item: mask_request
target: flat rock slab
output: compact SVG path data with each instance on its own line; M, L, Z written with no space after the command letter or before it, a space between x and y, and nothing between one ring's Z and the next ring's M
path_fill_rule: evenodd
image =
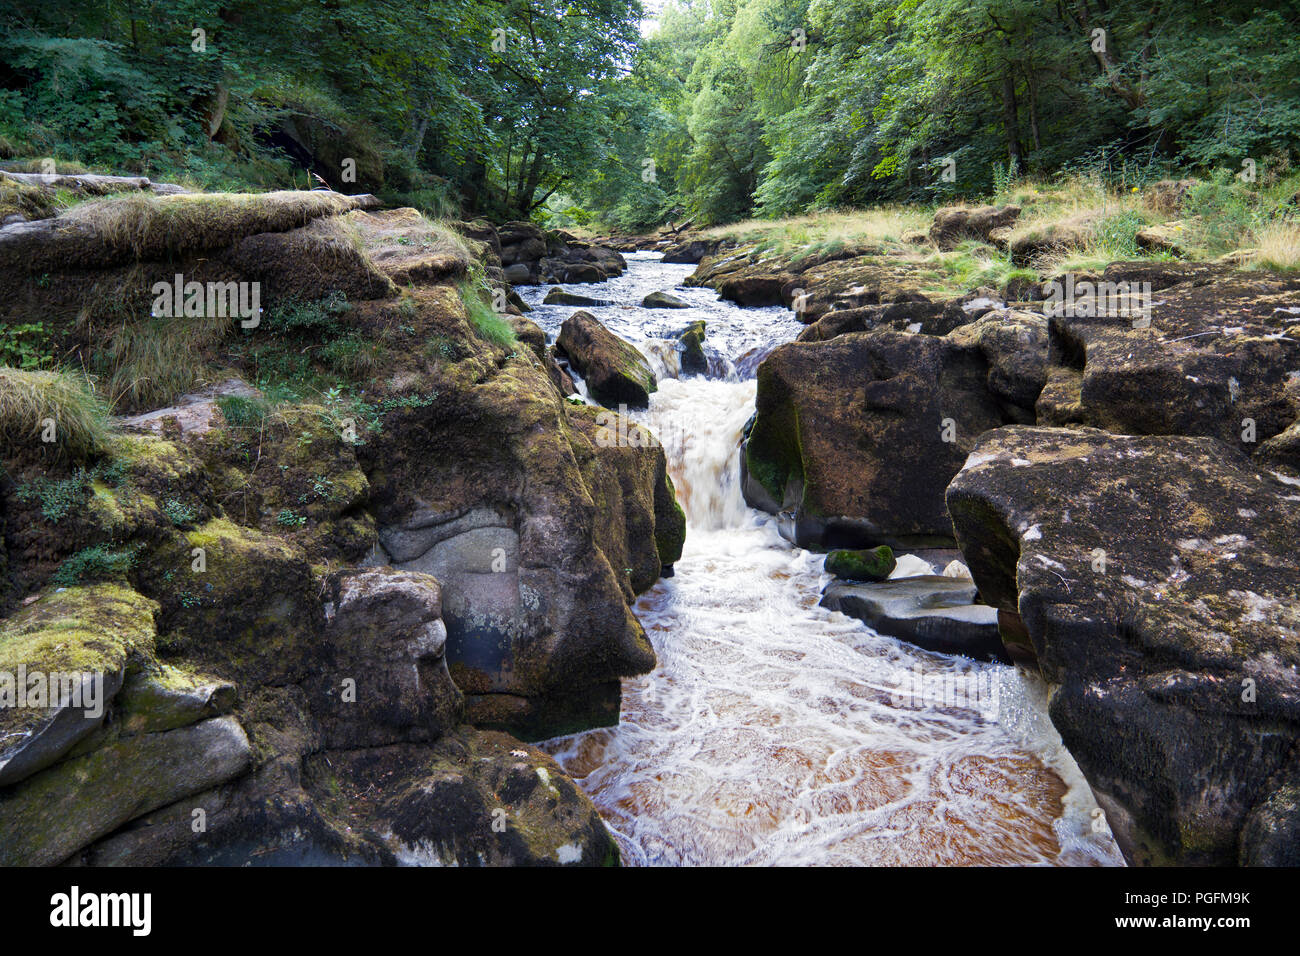
M1008 661L999 633L996 608L976 603L977 591L972 581L937 575L925 575L871 583L849 583L836 579L824 591L820 605L859 619L878 632L938 653L960 655L980 660Z
M229 397L256 399L263 397L260 391L237 379L229 379L212 387L182 396L171 406L117 420L124 429L163 434L165 419L174 418L181 434L185 436L196 437L209 431L225 420L219 416L218 399Z

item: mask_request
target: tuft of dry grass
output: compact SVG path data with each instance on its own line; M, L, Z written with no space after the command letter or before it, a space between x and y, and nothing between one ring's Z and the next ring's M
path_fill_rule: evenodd
M113 329L96 355L96 371L102 371L102 387L114 409L140 411L163 407L197 385L205 368L201 358L210 347L221 340L231 328L231 319L224 317L202 317L179 320L163 317L131 318L123 320Z
M229 246L246 236L267 232L282 232L301 227L320 217L342 214L358 206L354 198L327 191L283 191L262 194L224 193L161 195L147 193L86 203L67 211L61 218L90 227L98 239L118 252L130 252L137 260L151 260Z
M1251 263L1254 267L1279 271L1290 272L1300 271L1300 220L1277 220L1261 229L1258 234L1255 252Z
M831 211L775 220L750 220L703 230L702 235L712 238L730 238L740 242L760 242L774 251L784 252L813 245L849 245L898 241L906 232L928 229L931 219L930 211L924 207L893 205L859 210Z
M111 437L107 406L96 394L89 379L74 372L34 371L0 367L0 448L7 453L26 447L40 447L51 430L58 448L75 460L86 460L100 454L108 447Z

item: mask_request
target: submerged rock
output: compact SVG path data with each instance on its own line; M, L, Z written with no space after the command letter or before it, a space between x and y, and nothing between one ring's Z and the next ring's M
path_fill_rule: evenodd
M601 300L569 292L559 288L553 288L547 294L543 301L543 305L592 306L598 306L606 303Z
M645 296L641 303L642 307L650 309L682 309L691 307L689 303L665 291L656 291Z
M708 359L703 346L706 335L706 324L704 320L698 320L690 325L678 338L681 355L681 373L688 375L703 375L708 373Z
M821 606L857 618L878 632L933 652L965 656L978 660L1008 661L999 636L996 609L977 602L976 588L970 581L943 575L900 578L868 584L833 582L823 592Z

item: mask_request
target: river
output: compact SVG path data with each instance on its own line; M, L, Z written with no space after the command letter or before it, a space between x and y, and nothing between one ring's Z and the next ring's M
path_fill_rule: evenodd
M659 656L654 672L625 682L620 726L551 740L544 745L588 793L618 841L626 865L1122 865L1123 861L1085 782L1046 716L1046 685L1016 668L932 654L878 634L855 619L817 607L824 583L823 556L793 547L779 536L773 519L746 506L739 488L740 431L754 410L754 353L793 339L802 327L792 313L781 308L742 309L706 290L679 286L694 267L661 263L657 253L628 254L629 272L605 284L565 288L612 304L585 308L645 353L661 378L648 410L634 416L662 441L688 524L685 550L672 578L663 579L634 606ZM711 374L679 380L670 338L695 319L706 320ZM575 307L539 305L548 287L519 289L551 340ZM980 697L935 699L912 691L946 677L980 690ZM647 293L667 290L690 303L689 310L649 310L638 305ZM916 558L900 557L899 573L929 573Z

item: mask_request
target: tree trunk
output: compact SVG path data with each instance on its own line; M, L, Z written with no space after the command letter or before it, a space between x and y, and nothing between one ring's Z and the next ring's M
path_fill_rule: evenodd
M1009 64L1004 71L1002 83L1002 95L1003 117L1009 160L1018 170L1024 170L1024 165L1018 130L1018 109L1015 91L1015 79Z
M1028 105L1030 117L1030 124L1034 150L1036 152L1041 151L1041 145L1035 80L1032 69L1027 69L1027 78Z

